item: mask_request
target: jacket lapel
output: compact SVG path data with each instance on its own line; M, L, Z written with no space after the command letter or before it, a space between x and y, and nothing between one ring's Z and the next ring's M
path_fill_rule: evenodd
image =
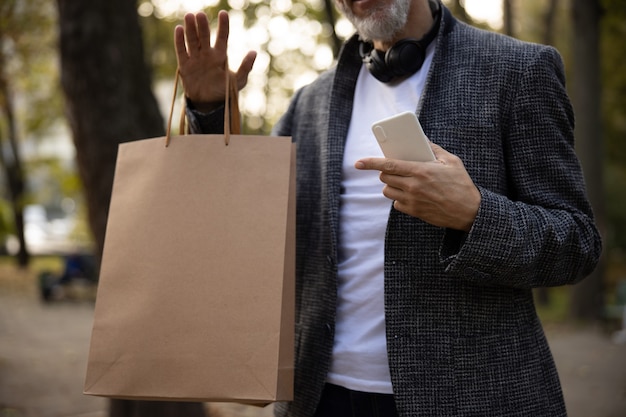
M327 154L322 156L327 162L325 166L326 190L331 237L333 246L332 250L337 260L337 250L339 219L339 211L344 150L346 140L352 114L355 87L362 62L358 52L358 38L354 35L344 46L340 54L331 91L329 107L329 117L325 142L322 150Z

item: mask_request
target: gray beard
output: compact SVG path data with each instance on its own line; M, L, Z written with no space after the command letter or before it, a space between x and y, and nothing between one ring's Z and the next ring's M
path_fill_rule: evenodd
M385 42L391 41L404 27L407 21L411 0L394 0L390 7L382 7L374 9L372 14L364 18L360 18L354 15L351 10L342 3L336 2L338 7L346 17L355 27L362 40L367 41L377 40Z

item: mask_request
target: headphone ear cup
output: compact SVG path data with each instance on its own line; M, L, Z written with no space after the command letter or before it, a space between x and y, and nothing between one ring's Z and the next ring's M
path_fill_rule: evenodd
M425 58L425 49L419 41L414 39L403 39L390 48L385 55L385 61L387 69L392 73L392 77L400 77L417 72L423 65Z
M361 42L359 46L359 53L363 62L368 70L375 78L384 83L387 83L398 77L402 77L413 74L418 71L423 65L426 54L426 46L420 40L408 38L399 41L385 52L377 50L369 43Z
M369 54L369 56L365 63L367 68L372 75L380 81L384 83L391 81L394 77L393 71L390 71L386 62L386 55L375 49L372 49Z

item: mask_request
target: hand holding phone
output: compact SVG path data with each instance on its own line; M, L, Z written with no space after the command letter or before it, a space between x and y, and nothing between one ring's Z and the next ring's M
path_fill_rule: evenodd
M434 161L436 159L431 149L429 140L425 135L417 117L413 112L407 111L381 120L372 124L372 130L386 158L420 162Z

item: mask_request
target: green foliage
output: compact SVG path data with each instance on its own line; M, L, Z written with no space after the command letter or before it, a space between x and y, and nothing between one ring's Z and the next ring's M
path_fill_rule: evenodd
M615 251L622 252L626 251L626 194L625 190L626 178L626 169L624 169L623 164L613 162L607 164L605 171L606 190L607 230L605 244L610 251Z
M569 60L571 39L571 17L570 2L567 0L559 0L557 3L557 9L551 34L548 33L547 16L549 8L549 2L544 0L526 0L514 2L515 10L514 24L516 37L522 40L537 43L547 44L547 39L551 38L550 44L559 50L565 62L567 69Z
M67 209L68 202L81 202L82 188L72 160L62 160L42 156L41 148L46 140L64 134L63 105L59 76L57 31L57 12L55 3L48 0L5 0L0 3L0 64L0 78L6 85L7 98L5 111L0 114L0 127L6 139L11 133L8 127L9 110L14 110L15 136L11 140L19 139L17 155L26 159L20 162L24 169L27 186L25 195L21 196L19 205L41 204L50 210L61 211L64 204ZM4 243L7 234L16 235L12 205L8 201L0 200L0 244Z
M64 259L60 256L51 256L44 255L40 256L34 256L30 265L29 266L29 270L34 271L50 271L55 273L59 273L63 272L64 266ZM0 256L0 269L13 268L15 263L14 258L7 256Z
M536 303L538 315L544 325L555 325L562 324L568 321L569 294L572 287L563 286L565 287L556 287L543 289L548 292L549 303L547 305L543 305L540 303Z
M6 64L0 69L10 83L12 91L20 97L17 114L24 135L30 134L37 135L45 131L63 116L62 98L59 83L59 74L56 56L56 10L53 2L45 0L4 0L0 5L0 60Z
M209 6L202 10L215 20L219 10L228 10L230 14L229 60L231 68L236 68L247 50L257 50L258 57L246 88L242 91L240 103L245 125L243 130L268 133L272 126L285 111L289 100L295 90L313 80L320 72L333 65L332 42L333 28L327 23L328 17L322 0L286 0L266 2L257 0L221 1L205 1ZM172 80L177 65L173 45L173 32L175 24L182 24L183 13L196 11L179 8L166 10L161 7L162 2L145 0L139 7L148 58L155 69L156 79ZM217 25L214 20L211 25L213 30Z
M498 28L491 27L488 23L479 21L475 19L466 11L464 1L462 0L443 0L443 4L448 8L455 17L459 20L474 26L487 30L498 30Z
M13 213L11 205L9 201L0 198L0 244L4 243L8 235L15 235L15 228L13 220Z
M144 49L146 57L146 62L152 67L155 80L159 80L164 79L169 80L173 80L177 65L176 60L175 51L173 45L173 37L174 27L179 23L171 19L158 19L153 12L145 16L140 15L140 23L143 31L144 43Z
M606 164L607 228L608 236L606 244L609 250L622 252L626 251L626 167L623 163L626 159L626 108L626 51L623 45L626 37L626 2L619 0L603 0L605 12L602 22L602 46L601 44L603 97L602 107L604 144L606 153Z
M611 164L616 164L621 168L626 157L626 144L624 140L626 136L626 50L623 45L626 38L626 2L619 0L604 0L605 13L602 24L602 52L603 110L605 131L607 159Z
M605 147L605 177L607 237L605 243L609 253L615 251L622 252L626 251L626 167L623 162L626 158L626 93L626 50L623 45L626 38L626 3L622 0L603 0L604 16L601 22L601 32L602 108L603 126L599 136L604 142L597 145ZM543 43L545 36L545 14L547 10L547 2L543 0L526 0L517 4L517 32L523 40ZM572 35L572 13L569 1L561 0L558 5L554 31L553 45L559 50L564 59L569 80L569 73L576 69L571 68L571 54L576 53L571 41Z
M37 194L36 202L48 206L52 206L61 207L64 199L80 200L82 196L82 184L79 177L72 166L56 158L49 157L29 160L26 165L26 169L30 173L32 194Z

